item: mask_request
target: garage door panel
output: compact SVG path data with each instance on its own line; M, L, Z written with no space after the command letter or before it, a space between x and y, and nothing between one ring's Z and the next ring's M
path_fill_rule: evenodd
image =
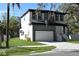
M35 40L38 41L53 41L53 31L35 31Z

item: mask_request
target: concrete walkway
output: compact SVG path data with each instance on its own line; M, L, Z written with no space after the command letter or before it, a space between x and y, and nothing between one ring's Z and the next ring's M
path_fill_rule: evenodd
M34 54L31 55L34 56L32 55L39 56L79 56L79 44L75 44L67 42L39 42L41 43L52 46L56 46L56 48L54 50L42 53Z

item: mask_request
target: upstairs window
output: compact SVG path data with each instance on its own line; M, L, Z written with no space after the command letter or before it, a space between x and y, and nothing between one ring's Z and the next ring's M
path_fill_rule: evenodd
M64 17L63 15L60 15L60 21L63 21Z
M54 13L49 13L49 14L48 18L49 22L53 23L54 19Z
M55 20L58 21L63 21L63 15L61 14L56 14L55 16Z
M32 19L35 20L36 20L36 16L37 17L35 12L32 12Z
M53 12L51 15L51 19L54 20L55 14Z
M59 14L56 14L55 16L55 20L58 21L59 21Z
M38 13L38 21L43 21L42 13Z
M44 19L47 20L48 20L48 13L44 13Z
M44 13L42 13L42 19L44 22Z

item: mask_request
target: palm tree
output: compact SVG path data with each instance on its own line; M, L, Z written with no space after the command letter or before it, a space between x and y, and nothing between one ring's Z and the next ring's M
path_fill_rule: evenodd
M10 11L10 3L7 3L7 23L6 32L7 38L6 43L6 47L9 48L9 23ZM12 5L13 9L16 4L20 10L20 4L18 3L12 3Z

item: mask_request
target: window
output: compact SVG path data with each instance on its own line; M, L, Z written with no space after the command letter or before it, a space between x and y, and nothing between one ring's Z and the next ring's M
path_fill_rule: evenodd
M48 22L49 24L53 24L54 20L54 14L53 13L49 13L49 14L48 18L49 16Z
M55 17L56 21L63 21L63 15L61 14L56 14Z
M35 20L36 20L36 13L34 12L32 12L32 19Z
M55 14L53 12L51 15L51 19L54 20Z
M44 13L42 13L42 19L44 22Z
M47 20L48 20L48 13L45 13L44 15L44 19Z
M38 13L38 21L43 21L42 18L42 13Z
M60 15L60 21L63 21L63 15Z
M52 17L51 13L48 13L48 19L50 20Z
M65 27L63 25L63 32L65 35Z
M59 15L57 13L55 16L55 20L58 21L59 21Z

